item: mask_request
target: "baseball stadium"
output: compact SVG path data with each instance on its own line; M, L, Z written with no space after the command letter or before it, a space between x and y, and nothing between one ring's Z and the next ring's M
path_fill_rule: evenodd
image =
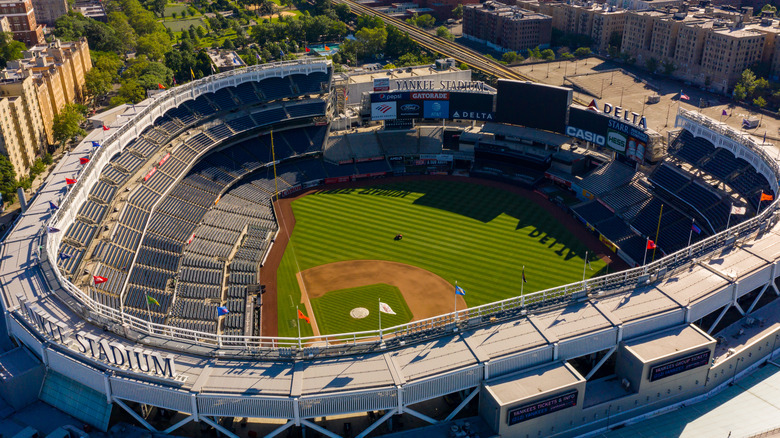
M5 329L11 339L0 359L6 369L25 369L5 377L0 396L9 391L42 401L103 432L122 420L152 432L178 435L273 436L572 436L593 435L712 397L771 361L777 346L780 243L777 196L780 173L774 147L691 110L678 109L674 130L664 139L648 127L643 116L606 102L574 103L571 89L517 81L484 84L442 59L432 66L355 74L335 73L328 59L259 65L225 72L155 93L143 102L94 116L94 130L62 159L4 237L0 270Z

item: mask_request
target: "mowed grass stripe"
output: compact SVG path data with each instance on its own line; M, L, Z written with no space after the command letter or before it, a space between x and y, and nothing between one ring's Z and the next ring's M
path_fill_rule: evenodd
M396 314L382 314L382 327L385 328L403 324L412 320L412 313L398 288L383 283L327 292L324 296L310 300L321 334L334 334L358 331L379 330L379 300L389 305ZM350 311L361 306L369 311L369 315L361 319L355 319L350 316Z
M366 259L390 260L414 265L435 273L452 283L456 281L467 290L466 302L473 306L516 296L520 290L521 269L524 264L529 282L523 287L527 293L577 281L581 278L586 248L563 226L536 204L513 193L464 182L420 181L411 183L379 185L370 188L321 192L296 200L293 205L297 223L291 241L301 270L343 260ZM288 247L279 270L280 335L294 335L288 327L296 328L282 319L295 316L294 311L283 310L284 306L301 301L297 281L282 281L281 276L294 276L298 269ZM372 189L407 193L404 197L385 196L363 193ZM594 271L587 270L586 276L593 275L604 267L604 262L591 260ZM399 232L404 234L403 241L394 241L393 236Z

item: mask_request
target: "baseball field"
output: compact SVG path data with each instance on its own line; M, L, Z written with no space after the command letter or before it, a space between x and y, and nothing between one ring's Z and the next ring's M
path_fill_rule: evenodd
M522 290L527 293L581 280L585 264L586 244L572 232L572 224L565 226L538 195L530 196L466 180L422 180L373 184L369 186L316 191L292 201L292 217L277 217L283 232L292 231L277 271L276 287L278 327L278 336L297 336L297 309L309 317L310 323L301 322L301 335L308 336L378 329L378 301L388 304L395 314L382 314L383 328L483 304L520 295L524 265L526 281ZM590 268L585 271L587 278L606 270L606 263L591 252ZM455 295L455 282L465 290L465 296Z

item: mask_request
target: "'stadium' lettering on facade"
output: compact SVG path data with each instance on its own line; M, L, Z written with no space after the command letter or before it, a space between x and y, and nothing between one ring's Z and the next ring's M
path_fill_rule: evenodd
M162 356L161 354L140 348L128 348L120 343L83 332L71 333L70 329L64 324L50 316L36 305L24 302L22 307L25 315L41 332L58 343L64 345L73 344L80 353L121 368L126 368L134 371L153 374L166 378L173 378L177 376L173 355Z

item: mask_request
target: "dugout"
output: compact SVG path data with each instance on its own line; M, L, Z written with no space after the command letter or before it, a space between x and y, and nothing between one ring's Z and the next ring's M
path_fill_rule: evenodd
M479 413L494 432L502 436L546 436L565 429L559 425L570 423L569 419L580 412L584 397L585 387L585 379L567 362L557 362L484 382L480 395Z

